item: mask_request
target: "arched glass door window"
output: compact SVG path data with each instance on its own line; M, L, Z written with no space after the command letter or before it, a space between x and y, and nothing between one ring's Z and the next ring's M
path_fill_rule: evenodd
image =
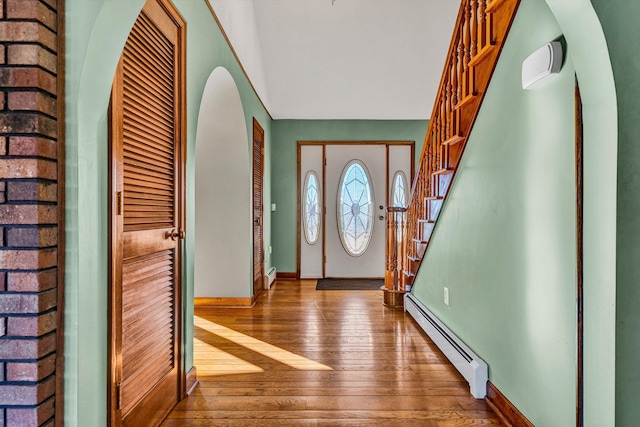
M373 227L373 191L370 176L364 164L358 160L353 160L346 165L339 182L337 212L339 233L344 250L352 256L360 256L365 252L371 239Z
M304 198L303 221L303 227L306 241L310 244L315 244L318 240L320 228L320 199L319 194L320 190L318 177L315 171L309 171L305 179L304 186Z
M393 207L406 207L408 198L407 191L408 187L406 177L403 171L397 171L394 176L392 182L392 191L391 198Z

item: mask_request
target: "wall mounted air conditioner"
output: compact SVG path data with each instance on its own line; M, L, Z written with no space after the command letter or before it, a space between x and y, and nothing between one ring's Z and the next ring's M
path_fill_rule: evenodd
M522 85L523 89L530 89L538 85L547 78L555 74L559 73L562 67L563 57L563 53L562 44L556 40L541 47L524 60L522 66Z

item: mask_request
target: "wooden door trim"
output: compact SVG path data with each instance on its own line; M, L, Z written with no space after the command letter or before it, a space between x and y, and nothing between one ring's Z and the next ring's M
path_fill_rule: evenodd
M323 167L322 188L322 203L323 209L326 209L326 147L329 145L385 145L387 152L387 203L389 190L388 179L388 152L390 146L411 146L411 175L409 184L410 186L413 179L415 164L415 141L404 140L392 141L367 141L363 140L357 141L344 141L340 140L328 141L311 141L299 140L297 143L297 182L296 186L297 190L297 200L296 259L296 268L295 277L299 280L301 269L301 189L301 164L302 146L322 146L322 163ZM325 261L326 255L326 232L325 215L323 212L322 219L322 229L323 233L322 238L323 245L322 276L326 277Z
M108 281L109 285L108 300L108 354L107 361L108 367L107 424L111 426L119 426L122 422L118 399L119 368L122 356L115 349L121 349L120 320L114 310L122 304L121 295L117 291L123 284L115 284L113 279L122 276L122 263L113 263L114 257L122 240L121 236L116 239L118 216L113 214L118 210L116 193L118 177L123 174L122 165L118 165L117 159L123 153L115 154L117 149L121 150L123 146L114 147L114 134L122 132L123 120L122 114L114 114L114 109L122 111L122 92L114 89L122 86L121 57L114 80L112 93L108 109L108 163L109 167L108 192L110 200L108 204L108 233L109 237L108 254ZM176 178L175 188L177 204L175 209L177 226L185 233L186 227L186 124L187 114L186 91L186 22L177 9L170 0L147 0L140 13L144 11L148 4L154 2L162 8L171 22L175 24L177 37L175 63L176 82L175 86L176 94L174 104L175 124L175 154ZM183 294L183 283L184 278L183 259L184 240L180 240L176 248L175 264L175 309L174 362L177 372L177 390L179 399L186 396L187 379L183 364L184 357L183 338L183 317L184 313ZM194 372L189 382L197 381Z
M301 237L301 228L300 224L301 208L301 199L300 194L302 186L300 181L301 171L301 145L298 141L297 148L296 178L297 198L296 215L297 219L296 240L296 273L295 271L296 278L300 278L301 264L301 247L300 243ZM324 190L324 183L323 188ZM279 272L275 273L278 274Z
M252 221L252 235L255 229L255 219L256 221L254 200L255 194L255 179L256 179L254 166L256 161L253 157L256 139L256 129L261 137L259 141L260 145L261 178L260 193L260 203L262 207L261 218L260 216L262 222L258 226L262 228L259 244L261 247L262 256L261 267L261 275L260 280L264 282L265 268L264 228L264 213L265 209L264 202L264 166L265 162L264 155L264 130L255 117L253 117L252 148ZM253 275L252 285L253 295L251 299L253 303L263 291L263 286L259 288L259 292L255 292L255 284L256 280L255 273L255 259L253 265L252 264ZM255 234L252 240L254 245L253 252L255 255Z
M108 385L107 408L107 426L119 426L121 418L117 412L117 385L120 381L118 374L118 368L121 355L116 353L117 349L121 348L119 331L120 329L119 318L116 314L116 307L121 307L121 295L116 290L121 288L121 284L116 286L115 279L121 276L122 265L114 262L114 256L118 253L119 237L116 212L117 212L117 199L116 195L117 183L117 176L121 174L118 165L118 159L120 155L115 153L114 135L122 133L122 114L115 114L115 111L122 111L122 98L120 91L112 90L108 111L109 120L108 133L108 172L109 176L108 183L108 192L109 196L108 211L109 218L108 225L109 244L108 253L108 261L109 265L108 274L109 293L108 298ZM118 63L113 85L114 89L122 86L121 58Z
M55 392L56 400L55 427L64 427L64 348L65 282L65 238L66 234L65 205L66 159L65 140L66 132L65 119L66 115L65 102L57 102L57 123L58 137L56 142L57 150L57 211L58 215L57 228L57 312L56 319L57 323L56 346L56 388ZM65 100L66 62L66 30L65 0L57 0L57 76L56 80L57 88L57 100Z
M576 242L577 268L576 272L577 278L576 282L577 302L577 351L576 394L576 427L582 427L584 423L584 380L583 376L584 358L584 331L583 316L584 298L583 253L583 171L583 127L582 104L579 85L576 77L575 90L575 154L576 200Z

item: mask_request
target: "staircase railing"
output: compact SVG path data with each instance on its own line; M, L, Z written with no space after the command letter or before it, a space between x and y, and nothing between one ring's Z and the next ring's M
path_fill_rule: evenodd
M406 208L387 208L387 243L385 283L383 287L385 305L396 307L402 306L403 295L412 285L426 251L441 208L446 196L490 80L501 50L518 7L520 0L462 0L431 117L425 139L417 172L413 181L410 201Z

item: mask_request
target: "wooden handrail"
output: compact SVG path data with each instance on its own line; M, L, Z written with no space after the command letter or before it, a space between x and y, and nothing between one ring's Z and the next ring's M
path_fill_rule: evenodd
M467 137L472 129L501 50L518 7L520 0L462 0L427 131L417 171L412 184L411 194L407 208L388 208L387 219L387 251L385 283L382 289L385 293L384 304L392 306L402 306L402 299L395 294L402 294L411 286L420 266L441 207L446 197L467 141Z

